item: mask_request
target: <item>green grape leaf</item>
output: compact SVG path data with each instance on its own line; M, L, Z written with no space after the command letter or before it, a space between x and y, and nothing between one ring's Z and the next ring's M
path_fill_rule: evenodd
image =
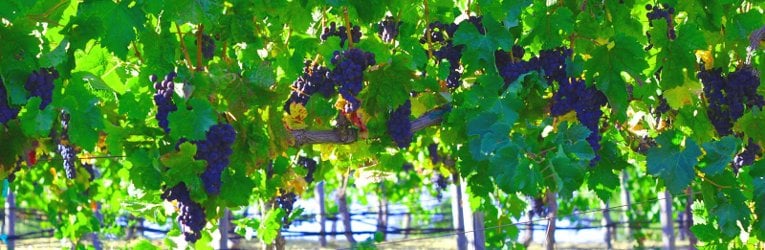
M492 158L492 162L489 166L489 173L493 178L496 185L506 193L510 193L514 192L517 185L514 181L514 179L519 162L519 160L523 158L518 149L512 146L506 146L499 150L496 155Z
M56 113L53 109L52 105L48 105L44 110L39 110L40 104L42 100L38 97L31 97L26 106L23 110L25 111L20 113L18 118L21 122L22 130L24 134L30 137L44 137L48 136L52 127L54 119L56 118Z
M189 140L204 140L206 137L206 131L217 122L215 113L210 104L201 99L192 98L188 102L191 107L191 110L187 109L176 98L176 103L178 103L178 110L169 114L168 118L170 130L170 135L173 140L177 141L182 138L185 138Z
M264 217L257 230L257 235L264 243L269 244L273 243L277 236L281 227L281 221L285 214L284 210L280 208L274 209L268 211Z
M454 41L453 39L454 45L465 45L462 55L462 61L470 67L475 67L481 64L479 63L484 61L485 65L489 65L493 64L493 58L497 45L496 41L480 33L474 24L466 21L461 23L455 34Z
M526 39L531 40L535 43L542 45L542 49L551 49L562 45L562 42L566 40L569 33L573 31L575 22L574 13L568 8L564 6L548 12L548 7L543 4L534 4L536 15L523 15L524 30L529 31L528 35L525 35ZM525 41L526 45L532 41Z
M222 13L222 3L218 1L206 0L167 0L164 6L167 13L172 20L179 24L190 23L209 23L215 18L211 13Z
M468 136L471 136L470 145L473 157L477 159L483 159L491 153L509 143L509 133L512 126L518 118L518 113L508 106L504 98L500 99L495 99L490 109L467 121L468 131Z
M371 114L383 114L405 103L409 98L412 87L411 81L414 73L406 67L407 63L402 56L394 56L392 62L388 65L377 70L368 72L366 76L369 82L368 86L364 88L359 97L364 101L362 104L366 111Z
M205 171L207 165L205 161L199 160L195 160L194 157L197 151L196 145L189 142L184 142L179 146L180 151L166 154L161 157L160 162L169 169L164 174L164 179L168 187L172 187L181 182L184 182L189 190L192 199L198 202L203 202L207 197L205 189L199 175Z
M682 136L674 131L668 131L658 136L656 140L658 147L654 147L648 150L647 155L647 172L652 175L661 177L669 191L674 194L680 193L690 184L696 175L694 167L698 162L698 158L702 153L700 148L692 139L688 138L684 140L685 148L680 148L680 141L683 141Z
M221 182L222 184L220 194L220 198L226 201L228 206L245 206L249 203L249 199L256 185L254 180L248 177L244 171L242 170L233 171L231 166L223 173Z
M128 50L128 46L136 37L134 29L142 29L145 18L140 9L134 6L131 7L129 2L124 1L119 3L107 0L85 1L78 6L78 13L75 19L77 24L87 23L94 25L95 31L94 35L101 38L101 43L112 51L118 57L124 60L127 58ZM80 39L88 40L93 37L87 36L85 37L80 37Z
M647 61L639 60L634 60L634 58L639 58L645 53L641 45L633 38L622 35L618 35L608 44L597 47L591 54L592 58L585 62L584 66L587 71L587 78L591 83L595 83L598 89L605 93L617 119L621 121L627 120L626 113L629 102L626 89L626 83L622 77L620 72L627 72L631 74L638 74L648 67Z
M130 163L129 173L130 171L130 178L135 186L139 188L151 190L159 190L161 186L162 174L157 165L156 156L151 156L146 150L138 150L132 152L127 159Z
M712 141L704 143L702 146L706 153L701 164L703 166L702 170L705 174L712 175L719 174L728 166L739 149L740 140L732 136L726 136L717 141Z
M765 113L759 108L755 108L750 112L748 112L738 119L734 126L734 131L736 132L743 133L751 138L761 145L765 145L765 131L762 127L762 124L765 124Z
M555 182L551 183L547 179L549 185L556 188L561 198L564 199L571 198L575 190L579 189L584 180L585 174L587 163L577 162L568 157L564 151L563 146L558 146L557 151L552 153L552 157L549 162L549 165L551 173L555 178Z
M705 242L711 242L716 240L720 238L719 230L716 229L713 225L705 224L694 224L690 229L693 233L700 241Z

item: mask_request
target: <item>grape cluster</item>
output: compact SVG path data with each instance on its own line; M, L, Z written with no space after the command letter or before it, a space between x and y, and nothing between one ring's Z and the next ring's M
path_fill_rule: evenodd
M432 143L428 145L428 150L430 159L432 163L432 164L436 164L440 161L440 157L438 153L438 144L436 143Z
M59 73L52 67L48 68L42 68L38 71L34 71L27 79L25 85L25 89L30 92L30 95L34 97L40 97L42 100L39 107L40 111L44 109L52 102L52 98L54 86L53 81L59 77Z
M201 49L203 57L208 60L212 59L214 55L215 49L216 47L215 42L212 37L206 34L202 34L202 40L201 45L202 45Z
M512 54L510 55L506 52L502 50L495 52L496 64L498 70L505 83L504 88L518 79L522 75L532 71L539 71L551 85L554 81L563 82L567 81L566 62L566 58L572 56L572 50L561 47L549 50L544 50L540 51L539 56L531 58L527 61L522 60L525 52L522 47L515 45L511 49Z
M61 113L61 127L62 131L57 148L58 153L60 154L63 160L63 165L65 172L67 178L72 179L76 178L76 164L75 160L76 156L75 148L68 141L68 128L70 116L67 112L63 111Z
M311 95L318 92L328 98L335 93L334 84L330 78L330 71L325 67L320 65L314 64L310 61L305 61L305 65L303 69L303 75L293 82L292 87L293 90L290 95L288 100L285 103L284 110L290 113L290 104L295 103L300 103L305 107Z
M356 97L361 91L363 87L363 73L367 68L376 64L375 58L374 54L362 50L357 48L353 48L345 51L335 51L331 62L335 67L330 74L331 78L339 88L339 93L346 102L342 112L349 113L355 112L360 106L360 101Z
M233 152L231 148L236 138L236 132L232 126L228 124L218 124L213 126L207 131L205 140L201 141L195 141L197 148L195 159L200 160L205 160L207 163L207 168L203 173L201 177L208 194L215 195L219 194L220 190L222 173L229 164L229 157Z
M674 40L676 38L676 34L672 17L675 13L675 9L668 4L665 3L660 6L648 4L644 7L649 11L646 15L649 20L649 26L653 27L653 20L663 19L667 22L668 32L667 36L670 40Z
M289 229L290 224L291 224L289 220L289 216L292 212L294 209L294 204L297 200L297 196L294 192L290 192L285 194L284 194L275 198L275 200L279 207L283 209L286 213L283 219L283 224L285 229Z
M331 22L329 27L325 27L320 37L322 41L326 41L330 36L336 36L340 38L340 47L344 47L345 42L348 38L347 27L343 26L337 26L335 22ZM358 43L362 35L359 26L355 25L351 28L350 32L353 43Z
M409 172L413 170L414 170L414 165L412 163L408 162L407 162L402 165L402 170L405 172Z
M548 210L546 206L545 205L545 201L543 197L534 197L532 203L532 208L531 212L535 214L540 217L544 217L547 216L547 212Z
M445 191L448 186L448 178L440 173L437 172L433 174L431 181L435 184L438 189L439 190L443 191L444 189Z
M720 68L700 71L697 75L703 85L704 94L709 104L707 111L708 116L720 136L728 135L732 133L732 129L734 122L744 114L745 106L752 107L762 107L765 103L762 96L758 95L757 91L760 81L756 71L749 67L742 67L724 77Z
M98 176L99 175L98 170L99 169L96 169L95 165L89 163L85 163L84 165L83 163L83 168L88 172L90 176L89 179L90 182L94 181Z
M550 113L554 116L560 116L574 110L580 123L586 127L591 131L590 135L586 139L591 146L596 155L591 161L590 165L596 164L600 157L597 153L600 148L600 142L601 136L598 128L600 119L603 113L600 108L608 103L604 94L593 86L586 86L584 80L564 78L563 82L559 82L559 88L553 97L553 102Z
M405 148L409 146L412 140L412 135L410 119L411 111L411 103L408 99L407 101L392 112L388 121L387 122L387 130L390 135L393 139L397 146L401 148Z
M9 96L5 87L3 83L2 79L0 79L0 124L4 124L11 120L15 119L18 115L20 108L15 108L9 105L8 99L9 101Z
M162 81L158 81L158 77L155 75L150 75L150 81L153 82L153 86L156 90L154 97L154 101L157 107L158 107L158 111L155 117L158 121L160 127L164 129L165 133L169 133L170 130L169 125L168 117L169 113L177 110L176 106L172 99L174 90L174 84L173 80L176 76L176 72L169 72Z
M378 27L378 35L382 38L383 42L390 43L396 38L399 32L399 28L402 22L396 22L392 16L386 16L384 20L379 22Z
M298 160L298 164L306 168L307 169L307 173L305 177L305 181L309 184L313 182L313 175L315 171L317 168L317 163L314 159L300 156Z
M185 236L185 240L191 242L196 242L201 236L201 232L207 223L205 212L202 206L192 200L186 185L182 182L165 191L160 197L168 201L177 201L179 213L177 219L181 226L181 230Z
M459 62L462 54L463 45L454 45L452 39L458 27L458 24L446 24L436 21L428 25L423 36L420 40L420 43L425 44L429 42L433 45L439 48L433 51L433 56L437 63L443 60L449 61L450 67L450 73L446 80L446 85L451 88L457 88L460 84L460 79L462 74L460 70L460 66ZM428 36L430 36L430 41L428 41Z
M750 165L755 162L755 158L759 155L761 155L762 149L760 146L751 139L749 141L743 152L739 153L734 157L732 166L735 174L737 174L740 168Z

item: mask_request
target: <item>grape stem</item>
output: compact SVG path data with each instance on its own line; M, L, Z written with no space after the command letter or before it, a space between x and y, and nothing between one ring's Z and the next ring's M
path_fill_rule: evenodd
M139 50L138 49L136 44L135 41L131 41L133 48L135 52L135 56L138 58L142 65L143 63L144 65L144 60Z
M193 64L191 60L186 46L185 45L183 38L183 34L181 30L179 24L175 23L176 28L179 38L181 49L185 59L187 66L192 73L194 71L193 66Z
M429 58L433 57L432 47L431 32L432 32L428 26L429 26L429 15L428 0L424 0L424 15L426 23L426 36L427 44L428 50L427 48Z
M199 24L196 34L196 39L197 53L196 57L197 61L197 67L196 65L197 70L201 70L203 68L202 57L202 44L204 28L203 24Z
M345 24L347 28L346 27L346 31L348 39L347 38L348 44L348 49L353 48L353 39L351 29L352 31L352 25L351 27L349 16L347 7L344 7L343 10Z
M718 188L723 189L728 189L733 188L730 186L724 186L720 184L716 183L713 181L707 178L703 175L697 172L696 175L703 180L709 183Z
M340 125L341 129L329 130L292 130L291 134L294 139L294 146L299 147L310 144L349 144L359 140L359 133L357 129L351 128L343 129ZM444 117L451 109L451 105L448 104L427 112L411 122L411 131L414 133L425 128L439 124L443 121Z

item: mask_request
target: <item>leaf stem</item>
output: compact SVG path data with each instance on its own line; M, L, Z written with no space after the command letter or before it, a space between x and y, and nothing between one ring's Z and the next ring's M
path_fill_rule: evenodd
M131 41L133 48L135 52L135 56L138 58L142 65L143 63L144 65L144 60L139 50L138 51L137 43L136 45L135 41Z

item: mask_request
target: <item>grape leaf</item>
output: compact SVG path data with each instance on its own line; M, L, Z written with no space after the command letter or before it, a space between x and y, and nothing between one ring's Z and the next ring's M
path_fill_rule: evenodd
M277 236L281 227L281 219L285 216L285 212L281 208L277 208L268 211L263 220L260 224L260 226L257 230L257 235L264 243L269 244L273 243Z
M26 112L21 112L18 118L21 122L23 133L30 137L46 137L50 132L53 122L56 117L52 105L48 105L44 110L39 110L39 107L42 100L38 97L31 97L26 106L23 110Z
M156 159L156 156L152 156L145 150L140 149L132 152L127 159L132 164L129 170L130 174L130 178L136 187L149 190L159 190L161 185L162 175L160 171L157 167L157 162L151 159Z
M734 155L739 151L740 140L732 136L726 136L717 141L713 141L707 142L702 145L706 153L702 161L702 170L705 174L712 175L720 174L730 163L733 159Z
M207 165L205 161L194 159L197 149L196 145L189 142L184 142L179 147L180 151L168 153L160 157L160 162L169 169L164 174L164 179L167 186L171 187L176 185L181 182L184 182L188 189L193 200L201 203L208 197L199 174L205 171Z
M128 46L136 37L134 29L142 29L145 17L138 8L129 6L131 2L125 1L118 3L108 0L96 0L81 3L78 8L78 14L75 19L76 26L85 23L94 24L95 32L91 35L101 38L102 45L108 48L118 57L124 60L127 58L128 50ZM94 37L90 36L78 37L78 39L88 40ZM78 49L83 47L74 47Z
M681 135L674 131L669 131L658 136L656 140L658 147L654 147L648 150L647 155L647 170L649 174L661 177L669 191L674 194L680 193L689 185L696 176L694 168L698 161L698 157L701 156L701 149L692 139L688 138L684 139L685 149L681 148L679 141L683 139L676 138Z
M220 193L220 198L226 201L227 206L245 206L249 203L249 199L252 192L256 185L254 181L250 178L241 170L233 171L232 167L229 167L222 176L222 185Z
M169 114L168 118L170 130L170 135L173 140L177 141L182 138L185 138L189 140L204 140L206 137L206 131L217 122L215 113L209 103L203 100L193 98L188 101L188 103L191 107L190 111L181 104L178 104L178 110ZM176 99L176 104L177 103L183 103L177 101L181 99Z
M411 80L414 73L406 67L408 63L400 56L394 56L392 62L388 65L377 70L368 72L366 77L370 83L364 88L359 97L364 101L362 104L365 110L372 114L386 113L406 102L409 98L412 87Z
M755 140L759 145L765 145L765 130L762 129L762 124L765 124L765 113L759 108L754 108L751 112L747 112L740 118L736 122L734 126L734 131L737 132L743 133L748 136Z

